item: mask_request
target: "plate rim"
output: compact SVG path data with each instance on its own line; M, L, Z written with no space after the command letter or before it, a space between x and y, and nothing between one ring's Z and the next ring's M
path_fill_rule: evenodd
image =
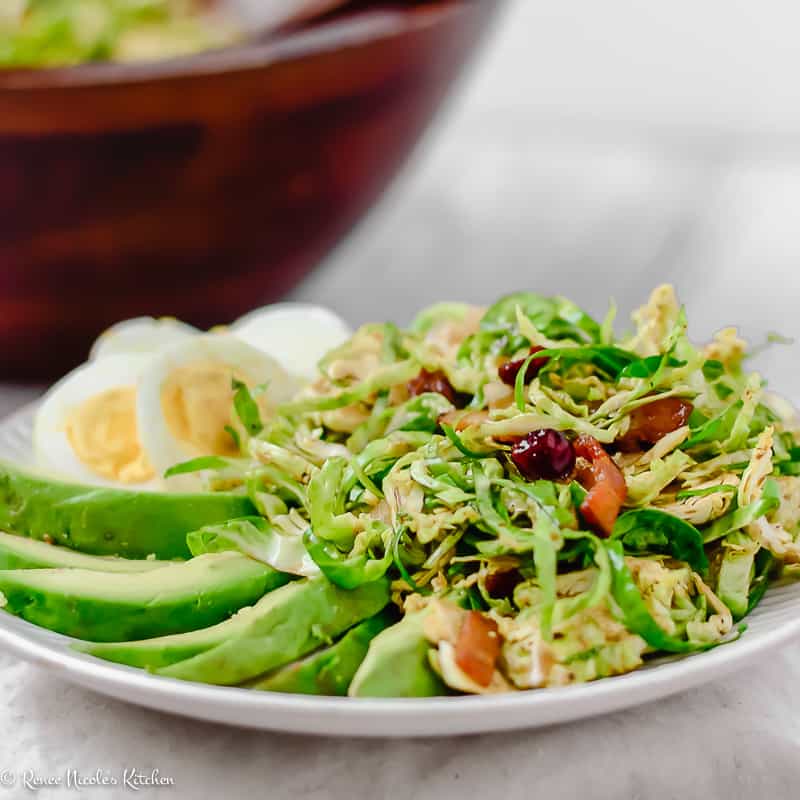
M7 652L49 670L68 681L133 704L192 718L247 728L331 736L396 737L460 735L538 727L590 717L647 703L715 680L744 667L749 662L800 636L800 617L782 621L769 628L705 652L688 655L624 674L581 684L490 695L417 698L359 698L300 695L203 684L154 675L142 669L107 662L69 649L70 639L4 612L0 617L0 645ZM40 401L33 401L0 420L0 436L13 425L28 422ZM777 586L771 596L782 589L791 591L788 586Z
M0 643L6 651L53 671L61 677L96 692L139 705L192 718L249 728L333 736L400 737L469 734L537 727L580 719L644 704L716 680L745 666L748 662L800 636L800 617L749 639L745 636L724 646L618 676L567 686L490 695L417 698L358 698L299 695L202 684L154 675L136 668L106 662L61 647L71 640L9 615L0 619ZM42 641L50 636L63 642Z

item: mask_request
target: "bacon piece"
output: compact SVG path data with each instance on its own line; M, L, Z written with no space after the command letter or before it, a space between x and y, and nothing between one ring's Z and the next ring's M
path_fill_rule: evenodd
M693 404L678 397L666 397L636 408L630 415L630 425L625 435L614 443L624 452L634 452L655 444L666 435L687 424L689 418L693 410Z
M424 393L431 392L438 393L446 397L449 401L455 405L456 401L456 393L443 371L438 371L430 372L423 368L417 376L408 382L407 386L410 396L416 396Z
M481 686L488 686L491 682L501 645L497 623L479 612L474 610L467 613L460 629L455 647L455 661L458 667L470 678Z

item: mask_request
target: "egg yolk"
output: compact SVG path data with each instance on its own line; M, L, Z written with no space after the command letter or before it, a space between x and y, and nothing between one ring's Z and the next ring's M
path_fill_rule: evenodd
M242 377L234 373L228 364L211 362L200 362L175 368L164 382L161 391L161 406L167 424L173 435L179 440L190 445L201 454L237 455L236 443L224 427L232 424L233 398L234 394L231 384L232 377L248 382Z
M65 426L65 433L76 456L87 467L100 476L125 483L141 483L154 477L154 471L142 450L138 435L136 412L136 391L134 387L111 388L90 398L71 411Z

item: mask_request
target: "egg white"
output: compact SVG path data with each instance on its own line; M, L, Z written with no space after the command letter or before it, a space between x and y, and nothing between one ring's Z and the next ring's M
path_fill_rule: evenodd
M156 318L144 316L118 322L102 333L94 343L90 351L90 361L122 354L153 354L164 348L186 340L201 333L199 329L173 318Z
M321 306L299 303L281 303L260 308L248 313L232 324L229 331L244 341L276 358L289 373L311 380L317 375L317 363L328 351L340 345L352 335L352 331L344 320L332 311Z
M150 362L150 357L133 354L109 356L80 366L59 381L46 393L35 417L33 433L33 444L36 463L41 471L67 481L138 490L158 490L163 483L157 478L137 483L116 481L99 475L81 461L75 453L66 433L66 424L71 413L91 397L111 389L135 386L140 374Z
M266 397L269 404L273 406L289 400L297 389L297 383L274 358L229 333L219 332L197 336L166 349L152 358L139 376L137 383L137 414L139 433L143 448L159 476L174 465L200 456L209 455L175 436L169 426L162 405L162 389L174 370L197 363L218 363L248 377L254 385L267 384ZM191 491L203 487L205 480L203 475L193 473L166 478L165 485L172 490Z

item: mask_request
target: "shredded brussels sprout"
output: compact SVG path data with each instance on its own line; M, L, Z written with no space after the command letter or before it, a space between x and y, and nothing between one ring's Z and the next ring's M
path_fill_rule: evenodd
M695 652L715 646L735 635L734 622L750 612L781 565L800 562L800 445L797 421L787 404L765 393L761 376L743 372L744 344L730 328L703 349L689 341L685 316L671 287L661 286L634 315L635 331L623 340L613 335L614 307L601 325L570 301L521 291L484 309L458 304L437 304L421 312L407 331L391 325L367 325L320 362L318 378L269 420L255 420L246 396L238 397L242 459L200 463L198 468L218 469L221 488L238 482L262 514L264 522L212 527L193 536L197 552L232 548L281 566L296 564L296 574L321 573L346 590L389 576L398 614L430 610L423 627L429 653L428 665L451 690L483 693L559 685L628 672L654 654ZM556 452L537 451L533 433L551 429L566 466L557 475Z
M206 5L196 0L11 0L9 7L4 7L10 0L3 0L0 16L0 67L66 66L85 62L150 60L186 55L228 44L239 36L231 20L210 19Z

